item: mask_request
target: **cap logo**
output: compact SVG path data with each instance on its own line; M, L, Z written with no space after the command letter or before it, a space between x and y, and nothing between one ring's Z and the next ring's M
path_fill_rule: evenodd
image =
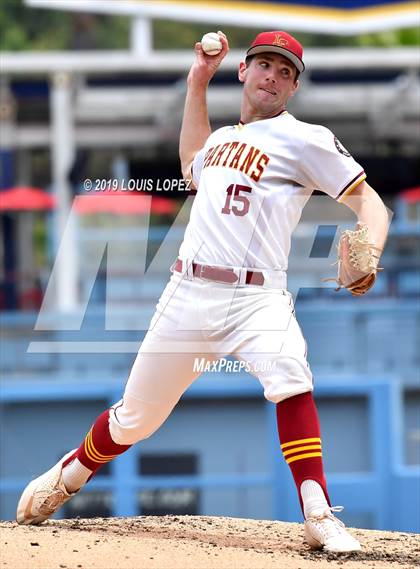
M284 38L279 34L277 34L276 33L275 38L273 42L272 41L273 45L277 45L281 47L284 47L288 45L288 40Z

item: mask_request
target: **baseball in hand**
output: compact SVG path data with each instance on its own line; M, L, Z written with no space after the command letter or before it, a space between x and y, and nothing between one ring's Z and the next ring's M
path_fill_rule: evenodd
M201 45L204 52L208 55L214 56L220 53L223 47L218 34L214 32L211 32L204 35L201 40Z

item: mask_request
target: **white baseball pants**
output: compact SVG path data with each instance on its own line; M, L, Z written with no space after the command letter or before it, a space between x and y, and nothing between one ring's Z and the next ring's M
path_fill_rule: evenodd
M191 277L174 272L160 299L157 308L133 366L122 399L112 406L110 417L110 434L117 444L133 444L148 437L161 426L185 391L200 374L194 363L203 358L210 363L227 355L232 355L246 364L250 372L258 378L264 388L264 397L275 403L290 397L313 389L313 379L306 357L306 343L294 315L292 296L285 290L253 285L232 285Z

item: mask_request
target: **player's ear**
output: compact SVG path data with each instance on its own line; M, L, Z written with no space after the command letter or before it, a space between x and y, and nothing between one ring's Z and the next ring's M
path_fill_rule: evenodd
M240 62L239 66L238 75L239 81L242 83L244 83L246 75L247 67L245 63L246 62Z

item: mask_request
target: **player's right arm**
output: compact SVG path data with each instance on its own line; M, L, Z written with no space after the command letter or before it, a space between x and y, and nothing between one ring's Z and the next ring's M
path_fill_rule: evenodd
M187 91L180 135L179 148L179 153L182 171L184 179L191 180L191 170L193 161L196 154L204 145L207 139L211 133L211 129L208 116L207 101L207 90L209 82L216 72L221 62L226 55L229 49L228 42L225 35L221 32L218 32L223 46L222 50L217 56L210 56L205 54L202 49L200 41L195 44L196 59L189 72L187 80Z

